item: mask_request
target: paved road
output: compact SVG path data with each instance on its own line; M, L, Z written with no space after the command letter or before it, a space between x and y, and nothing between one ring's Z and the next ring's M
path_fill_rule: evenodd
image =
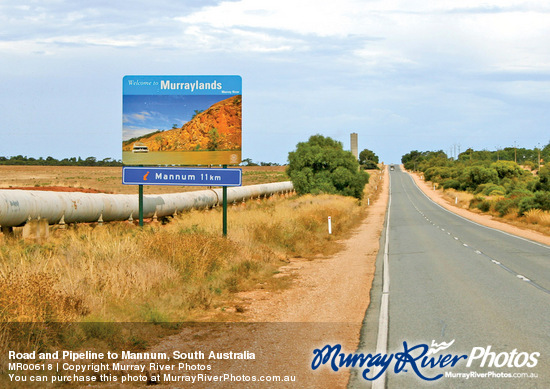
M435 355L470 355L476 346L485 349L490 346L497 364L503 367L489 367L490 354L483 368L480 359L474 360L469 368L464 358L453 367L421 370L425 376L432 377L442 373L512 374L517 373L538 374L538 378L456 378L444 377L432 383L418 378L409 365L397 375L394 371L395 362L391 363L386 375L386 388L410 388L427 386L453 388L550 388L550 247L534 243L474 224L447 211L430 201L417 187L407 174L396 169L391 172L391 201L388 233L387 257L389 273L389 318L387 346L387 354L404 352L404 340L410 346L455 341L446 351L441 351ZM377 271L371 297L373 302L366 315L361 348L373 353L377 345L383 278L383 252L377 260ZM535 367L509 367L506 360L510 354L517 364L530 364L527 357L536 352L541 354L532 356L538 361ZM368 387L360 377L352 376L350 387Z

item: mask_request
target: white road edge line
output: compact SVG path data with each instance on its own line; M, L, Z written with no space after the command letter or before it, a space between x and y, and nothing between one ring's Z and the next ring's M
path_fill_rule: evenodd
M385 242L383 264L383 287L382 291L380 311L376 353L382 355L387 354L389 315L389 289L390 285L389 264L389 258L388 254L389 250L389 231L391 207L391 174L388 172L389 182L389 191L388 208L385 238ZM383 375L373 382L372 389L385 389L386 373L385 371ZM379 373L381 369L380 367L376 367L373 371L373 377Z

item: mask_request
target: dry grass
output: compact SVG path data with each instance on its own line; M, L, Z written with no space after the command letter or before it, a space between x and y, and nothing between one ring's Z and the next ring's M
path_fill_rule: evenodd
M67 294L55 289L54 285L58 282L54 275L41 272L21 272L17 273L13 271L0 277L0 305L3 309L0 313L0 322L33 322L37 321L46 322L62 319L68 322L88 313L87 309L83 306L82 298Z
M543 226L549 226L550 228L550 212L546 211L543 211L539 209L532 209L524 213L524 220L528 223L537 224Z
M0 354L6 356L9 349L24 352L35 350L49 351L57 349L142 349L159 337L174 333L181 322L204 321L240 321L242 309L225 310L234 306L235 293L260 287L270 291L287 287L292 281L291 277L273 277L290 257L313 258L335 252L340 248L338 243L363 216L366 210L353 199L336 196L305 196L298 198L284 198L256 201L229 207L229 238L221 237L221 209L194 211L181 214L165 225L151 223L142 229L126 222L101 225L83 224L64 230L54 228L47 243L38 244L5 235L0 250ZM333 219L333 235L327 235L327 216ZM0 383L6 364L6 357L0 357Z
M182 214L166 225L151 224L142 229L127 223L116 223L100 226L82 224L68 230L54 230L50 239L42 245L6 237L0 252L0 308L3 321L53 321L57 322L85 320L106 321L157 322L191 320L230 297L231 293L247 289L271 277L284 260L290 257L312 258L319 254L329 254L339 250L336 240L344 236L361 218L364 212L355 199L327 195L262 201L233 206L229 211L229 239L221 236L221 210L193 211ZM327 233L327 216L333 217L333 236Z
M475 196L471 193L460 191L453 189L447 189L442 192L444 197L451 203L456 205L461 208L468 209L471 201Z

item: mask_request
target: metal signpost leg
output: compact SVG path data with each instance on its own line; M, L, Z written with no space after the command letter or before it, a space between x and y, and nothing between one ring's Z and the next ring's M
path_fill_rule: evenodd
M223 186L222 190L223 194L223 237L227 236L227 186ZM223 165L223 168L226 169L228 165Z
M143 227L144 223L143 222L143 185L138 185L139 187L139 197L138 195L139 201L139 226L142 227Z

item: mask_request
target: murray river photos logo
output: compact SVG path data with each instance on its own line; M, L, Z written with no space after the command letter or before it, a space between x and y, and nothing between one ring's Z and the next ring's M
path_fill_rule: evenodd
M432 340L431 347L426 344L420 344L410 347L406 341L403 342L403 351L387 354L356 353L348 354L341 352L342 348L340 344L328 345L313 351L314 356L311 366L314 371L323 365L327 365L336 372L343 368L357 368L362 369L362 376L365 380L374 381L383 375L393 363L393 370L395 374L412 371L423 380L434 381L442 378L445 374L440 369L456 366L462 360L466 361L466 367L494 367L498 368L505 367L515 368L526 367L531 368L537 365L541 353L535 352L531 353L519 352L515 348L510 352L491 352L492 346L480 347L474 347L469 354L456 355L444 352L454 343L454 339L447 343L443 342L439 344ZM372 369L376 374L369 375Z

